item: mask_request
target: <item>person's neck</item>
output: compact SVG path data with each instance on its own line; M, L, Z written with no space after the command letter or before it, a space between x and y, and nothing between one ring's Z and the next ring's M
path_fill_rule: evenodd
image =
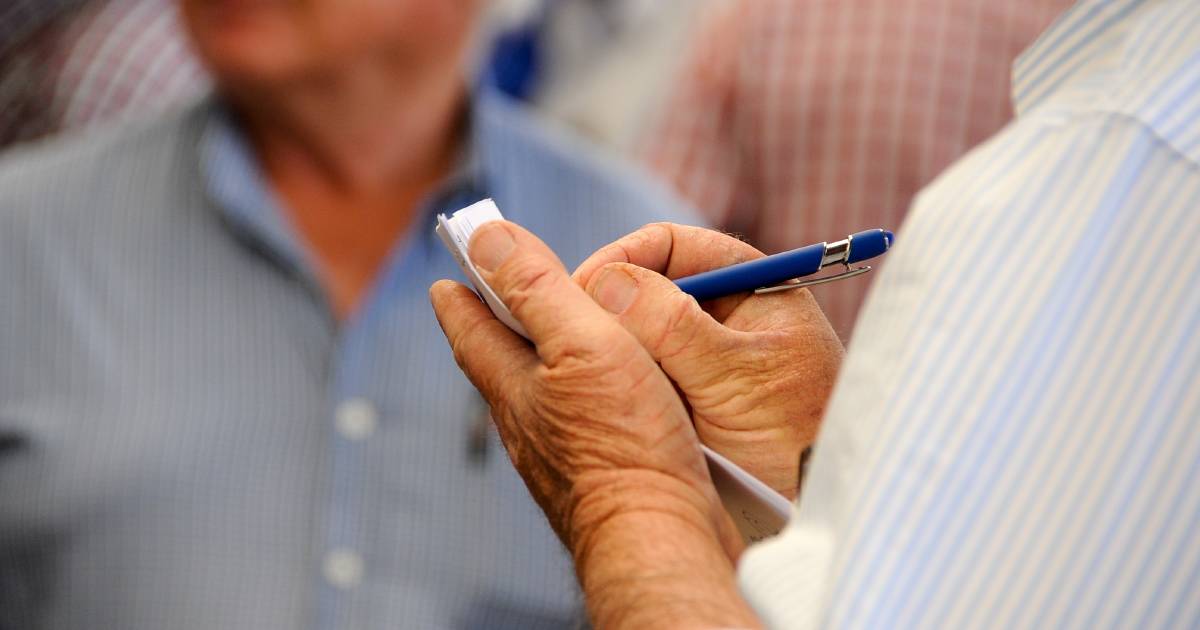
M459 145L466 94L464 81L457 72L431 72L409 81L401 80L384 69L375 68L300 81L270 98L246 98L237 104L268 178L278 185L302 181L305 188L323 189L324 193L353 199L400 192L436 180L451 164Z
M345 319L361 302L396 242L411 224L419 204L452 169L461 141L466 93L461 74L451 67L424 73L420 80L403 80L401 74L382 71L352 73L304 82L268 96L231 94L272 187L284 203L286 212L319 264L320 278L336 315Z

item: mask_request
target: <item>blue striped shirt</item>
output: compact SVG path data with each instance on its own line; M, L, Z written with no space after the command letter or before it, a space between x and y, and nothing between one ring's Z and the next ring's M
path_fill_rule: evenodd
M483 96L472 119L473 160L429 202L395 249L360 312L340 326L334 322L309 258L236 128L210 102L142 128L117 130L11 156L0 172L0 628L224 629L369 628L575 628L582 614L571 565L495 439L487 440L486 411L448 352L428 301L429 284L461 272L433 232L433 215L493 195L509 216L540 234L571 266L608 242L653 219L689 221L690 216L665 192L574 138L545 127L498 99Z
M1200 627L1200 289L1200 4L1192 0L1086 0L1064 15L1017 62L1013 79L1017 121L962 160L920 195L859 322L794 520L781 536L750 551L740 567L743 591L772 627L1084 628Z

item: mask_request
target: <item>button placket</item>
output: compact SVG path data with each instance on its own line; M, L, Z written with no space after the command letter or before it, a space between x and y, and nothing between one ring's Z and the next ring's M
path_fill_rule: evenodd
M335 412L335 424L340 435L348 440L359 441L367 438L374 432L378 424L378 413L374 405L368 400L361 398L353 398L340 403Z
M364 572L364 563L362 558L359 554L347 549L337 549L328 553L324 559L323 566L323 573L325 578L332 586L344 590L357 586L361 583Z

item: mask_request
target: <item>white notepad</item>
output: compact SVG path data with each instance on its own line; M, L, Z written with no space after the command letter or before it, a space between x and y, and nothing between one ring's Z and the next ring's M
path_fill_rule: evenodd
M737 465L705 446L701 445L715 486L726 509L731 515L744 539L749 543L775 535L786 525L792 512L792 505L787 499ZM468 246L471 236L476 229L489 221L504 219L494 200L486 199L458 211L450 217L440 213L435 231L452 254L478 293L495 315L511 329L527 338L527 333L481 276L469 259Z
M435 231L454 257L478 293L496 316L511 329L528 339L528 334L490 287L482 278L470 259L468 253L468 246L471 236L476 229L487 222L504 219L493 200L485 199L458 211L448 218L443 214L438 214L438 224Z

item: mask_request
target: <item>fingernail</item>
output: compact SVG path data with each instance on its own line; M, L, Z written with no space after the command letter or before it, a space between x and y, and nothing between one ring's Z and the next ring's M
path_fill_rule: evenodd
M485 271L494 271L510 256L515 247L515 242L506 227L498 223L493 225L485 224L476 231L469 245L469 254L472 261L477 267Z
M619 314L625 311L635 299L638 287L636 281L629 274L619 269L608 269L600 278L594 291L594 296L597 302L605 309L615 314Z

